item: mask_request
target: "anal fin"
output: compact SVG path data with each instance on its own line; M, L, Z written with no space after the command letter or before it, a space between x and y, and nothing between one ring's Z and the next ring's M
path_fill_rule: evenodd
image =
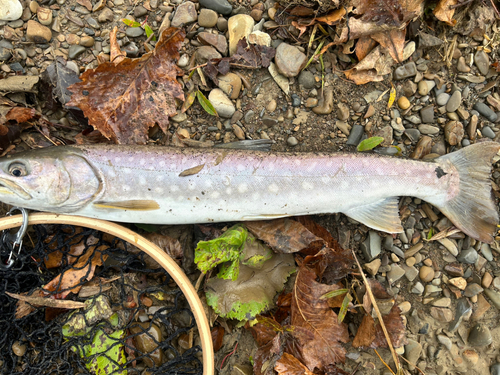
M398 233L403 232L403 228L399 216L398 201L398 197L390 197L373 203L360 206L351 209L344 212L345 214L353 219L358 221L373 229L391 233Z

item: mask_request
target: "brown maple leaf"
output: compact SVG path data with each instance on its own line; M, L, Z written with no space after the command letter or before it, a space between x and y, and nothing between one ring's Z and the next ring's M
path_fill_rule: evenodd
M293 293L291 313L291 322L292 326L305 328L311 332L315 338L304 343L301 349L301 358L311 372L316 368L323 370L328 366L336 363L345 361L345 349L341 346L340 342L348 342L349 336L346 325L338 322L337 314L329 307L327 300L321 298L325 293L338 288L334 285L330 286L320 283L315 280L317 276L313 270L309 269L307 264L303 263L299 269L294 287Z
M382 318L385 326L389 334L389 336L393 346L396 348L406 344L407 343L406 336L406 331L405 326L403 320L401 316L401 311L397 305L393 305L392 309L390 310L389 314L383 316ZM384 347L388 347L387 341L381 326L379 322L375 326L375 338L370 347L373 348Z
M433 12L437 19L446 23L451 26L455 26L457 20L452 18L455 12L455 8L454 5L458 4L458 0L440 0Z
M125 58L118 64L111 62L103 63L95 69L89 69L81 75L82 82L76 83L68 88L73 94L67 106L79 107L88 119L90 124L107 138L119 144L144 144L148 138L148 129L156 124L166 133L169 125L168 117L176 114L176 99L184 102L184 96L181 85L175 79L184 73L175 63L179 56L180 45L184 39L183 31L173 28L169 28L163 32L154 50L136 59Z

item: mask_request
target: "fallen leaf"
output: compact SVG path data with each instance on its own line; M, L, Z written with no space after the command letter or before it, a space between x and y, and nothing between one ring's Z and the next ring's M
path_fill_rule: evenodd
M383 76L392 72L392 67L395 63L389 53L385 53L381 51L381 47L377 46L361 61L351 69L344 72L347 78L353 81L358 85L365 84L365 83L381 81L385 78Z
M331 26L336 24L345 16L346 12L345 6L341 8L333 11L324 16L320 17L318 17L314 20L326 23Z
M250 69L267 68L271 65L272 59L274 58L276 50L270 47L252 44L248 44L245 37L238 42L236 52L230 57L221 58L209 60L203 70L204 73L216 84L218 84L217 75L220 74L224 75L228 73L231 66L238 68Z
M60 103L65 104L69 102L71 98L71 93L68 89L70 86L81 81L76 72L67 66L67 62L62 57L58 56L56 60L51 64L47 68L42 74L42 80L48 83L52 89L51 95L59 100Z
M363 140L357 147L357 151L362 152L371 150L376 147L384 141L384 137L370 137L370 138Z
M326 293L337 288L337 286L331 286L319 283L315 280L317 276L315 272L308 268L307 264L303 263L299 269L293 291L291 318L291 322L292 326L305 328L313 333L314 339L309 341L302 346L301 353L308 370L313 371L317 368L323 370L326 366L340 362L344 362L346 353L345 349L341 346L341 342L348 342L349 337L347 326L343 323L339 323L337 316L334 311L330 308L327 301L320 298Z
M223 340L225 332L224 328L220 326L216 326L211 329L211 334L214 352L216 352L221 348L223 344Z
M156 233L146 233L148 234L143 234L143 238L144 237L155 244L167 254L174 260L178 263L180 263L184 255L183 249L179 241L179 240L173 238L169 236ZM155 266L154 269L159 268L159 264L156 268Z
M16 121L14 122L21 123L26 122L31 119L35 117L36 113L35 109L31 108L21 107L14 107L5 115L5 119L8 121Z
M75 106L82 109L90 124L107 138L119 144L144 144L148 138L148 129L156 124L166 133L169 125L168 117L176 114L176 100L184 101L184 96L181 85L175 79L184 73L175 63L179 56L180 45L184 39L184 34L180 29L170 28L163 32L154 50L137 59L126 58L118 64L110 63L103 63L96 68L85 71L81 76L82 81L71 86L70 90L73 94L71 100L66 106Z
M248 230L261 240L267 243L275 252L282 253L293 253L309 248L315 247L320 250L324 245L325 241L311 233L307 228L295 220L285 218L268 221L250 221L245 223Z
M452 18L455 12L455 8L453 6L457 4L459 0L440 0L433 12L436 18L446 23L451 26L456 26L457 20Z
M83 280L91 280L94 274L96 267L102 265L108 256L102 252L109 247L106 245L102 245L97 248L94 246L89 247L85 253L79 257L73 267L64 271L53 279L43 287L43 290L48 293L55 296L59 299L64 299L69 293L78 293L82 286L81 284Z
M116 64L114 65L118 64L123 61L126 57L126 52L121 50L120 46L118 43L117 38L117 34L118 28L115 26L109 35L110 53L110 62Z
M278 333L283 332L282 326L272 318L260 315L256 316L257 323L253 324L254 325L248 327L258 346L263 346L269 343Z
M382 318L388 333L393 346L397 348L407 343L406 336L406 331L405 326L403 320L401 316L401 311L397 305L393 305L392 309L390 310L389 314L383 316ZM387 341L381 326L379 322L375 326L375 338L370 347L373 348L384 347L384 348L388 347Z
M400 63L403 61L403 53L405 42L406 29L405 28L401 30L395 29L385 32L378 33L371 36L374 40L378 42L381 46L387 50L395 62Z
M396 95L396 90L392 84L391 83L390 96L388 102L387 108L391 108L395 101Z
M274 365L281 356L282 351L283 351L282 347L284 344L283 339L281 334L278 334L269 342L266 345L259 347L255 353L254 358L253 370L255 375L274 375Z
M356 9L355 13L362 15L361 20L367 22L371 22L388 27L400 28L407 22L420 14L419 9L424 0L354 0L352 4Z
M354 348L365 347L369 347L373 342L375 338L375 322L373 318L369 315L364 315L363 319L360 325L357 330L356 336L353 340L352 345Z
M370 37L360 37L356 43L355 51L358 61L360 61L364 59L373 49L377 44L377 42Z
M288 353L284 353L282 357L277 361L274 367L275 371L280 375L314 375L314 373L308 370L306 366L303 364L296 358Z
M297 5L289 11L289 14L296 16L305 17L311 16L315 13L313 9L301 5Z

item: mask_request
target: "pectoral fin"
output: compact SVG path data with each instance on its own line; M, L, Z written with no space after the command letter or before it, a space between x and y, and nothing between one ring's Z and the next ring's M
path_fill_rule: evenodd
M128 200L124 201L120 201L112 202L102 201L93 203L94 208L105 209L129 210L136 211L147 211L156 210L160 208L159 204L153 200Z
M353 208L345 212L346 215L362 223L371 228L390 233L399 233L404 231L399 217L398 200L396 197L391 197L373 203Z

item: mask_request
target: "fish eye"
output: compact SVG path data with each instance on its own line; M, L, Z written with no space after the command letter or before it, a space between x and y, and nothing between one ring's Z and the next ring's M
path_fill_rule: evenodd
M21 177L27 175L27 170L25 165L21 163L17 162L13 163L9 166L9 172L12 176L17 177Z

